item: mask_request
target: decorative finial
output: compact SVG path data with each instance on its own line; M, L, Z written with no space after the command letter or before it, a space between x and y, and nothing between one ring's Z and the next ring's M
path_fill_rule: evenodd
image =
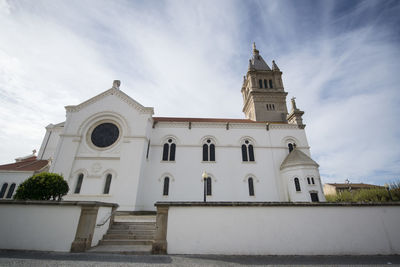
M114 80L113 83L113 88L118 89L119 89L121 83L120 80Z
M256 50L256 45L254 41L252 46L253 50Z
M295 99L297 98L293 97L291 98L292 108L293 110L297 110Z
M35 148L33 151L32 149L32 154L35 155L37 151Z
M273 60L272 63L272 70L279 71L280 71L279 67L276 65L275 60Z

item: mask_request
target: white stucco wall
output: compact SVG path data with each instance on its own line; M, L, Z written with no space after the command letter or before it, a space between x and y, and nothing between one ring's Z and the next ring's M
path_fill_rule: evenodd
M167 233L168 253L173 254L226 254L249 255L317 255L400 254L400 206L337 206L333 207L321 206L275 206L270 207L170 207L168 215L168 229Z
M54 157L50 171L62 174L70 186L69 194L63 199L70 200L101 201L119 204L119 210L155 210L154 203L158 201L197 201L203 198L203 182L201 176L205 170L212 178L212 195L207 197L211 201L309 201L309 193L290 197L287 179L281 175L280 167L288 152L287 143L296 143L298 149L310 156L310 152L305 131L292 124L238 123L229 123L228 128L226 122L192 122L189 128L189 122L176 122L154 121L152 117L152 109L141 106L118 90L111 89L79 105L67 107L66 123L47 127L47 132L42 144L40 154ZM119 139L110 147L102 149L92 145L90 135L91 129L103 122L111 122L118 126L120 134ZM216 162L202 162L202 143L208 137L215 143ZM175 161L162 161L163 144L168 138L172 138L176 145L176 154ZM244 139L248 139L254 147L255 162L242 162L241 146ZM106 177L109 173L113 175L109 194L103 194ZM79 173L85 174L79 194L74 193ZM167 175L170 179L168 196L163 196L163 181ZM248 177L253 177L255 196L249 196ZM320 200L323 200L321 186L314 186L314 190L319 190ZM147 159L146 154L149 140L151 143ZM318 169L315 176L319 177Z
M76 231L80 216L81 209L80 206L58 206L36 205L0 205L0 212L1 216L0 223L0 249L40 250L43 251L70 251L71 245L75 237Z
M192 123L190 130L187 123L170 123L158 122L152 132L149 156L146 162L143 183L143 187L140 191L140 208L146 210L155 210L153 204L158 201L201 201L203 197L203 182L201 176L204 170L213 178L212 187L212 196L207 197L209 201L289 201L286 182L281 178L280 167L281 163L288 154L287 140L293 140L304 153L310 155L309 149L304 129L300 129L294 125L271 125L267 132L265 124L239 124L231 123L227 131L225 123ZM215 142L215 147L216 162L202 162L202 141L208 137ZM163 144L169 136L176 140L176 156L175 161L162 161ZM241 146L244 139L251 140L254 148L255 162L242 162ZM163 180L167 175L170 179L169 196L163 196ZM249 192L247 180L248 177L252 177L254 181L255 196L249 196ZM318 185L314 188L322 191Z
M98 213L96 223L96 227L95 227L91 246L96 246L106 233L108 231L110 224L110 220L109 218L112 212L112 207L100 207L98 211ZM99 224L103 224L104 225L99 225ZM106 222L106 223L103 222L107 221Z

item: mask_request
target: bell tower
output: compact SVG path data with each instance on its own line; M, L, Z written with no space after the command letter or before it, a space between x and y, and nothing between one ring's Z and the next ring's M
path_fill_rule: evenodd
M244 105L243 106L243 111L247 119L256 121L277 122L287 123L287 115L288 113L286 103L287 92L284 91L282 80L282 73L273 59L272 64L272 70L267 64L261 56L256 48L255 43L253 43L253 54L249 62L248 70L243 82L241 91L243 96Z

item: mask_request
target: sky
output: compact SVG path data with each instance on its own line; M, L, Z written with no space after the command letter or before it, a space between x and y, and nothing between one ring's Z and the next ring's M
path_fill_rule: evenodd
M260 53L269 65L274 59L283 73L283 83L289 99L295 95L298 108L306 112L303 118L312 156L319 163L322 182L341 182L346 181L382 184L400 180L400 127L398 123L400 108L400 1L379 0L375 1L336 0L312 1L301 0L291 1L235 1L187 0L173 1L39 0L32 1L0 0L0 124L0 164L11 163L17 157L28 155L34 149L39 150L47 124L65 121L65 106L78 104L110 88L114 79L121 80L121 90L143 105L154 107L156 116L235 118L243 118L241 86L252 53L251 44L255 42Z

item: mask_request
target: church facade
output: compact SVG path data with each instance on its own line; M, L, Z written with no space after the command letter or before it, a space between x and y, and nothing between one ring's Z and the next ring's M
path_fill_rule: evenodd
M50 172L61 173L69 183L70 191L64 200L90 200L119 203L119 210L128 211L155 210L154 203L158 201L202 201L205 193L207 201L292 202L325 201L317 163L311 159L310 150L302 119L303 112L298 109L293 98L291 102L291 110L289 115L286 104L286 95L282 80L282 73L274 61L270 68L253 44L253 52L241 91L244 103L242 108L247 119L200 118L154 117L153 107L144 107L120 90L120 82L115 80L112 88L76 106L66 106L66 122L47 126L47 130L38 155L39 160L51 160Z

